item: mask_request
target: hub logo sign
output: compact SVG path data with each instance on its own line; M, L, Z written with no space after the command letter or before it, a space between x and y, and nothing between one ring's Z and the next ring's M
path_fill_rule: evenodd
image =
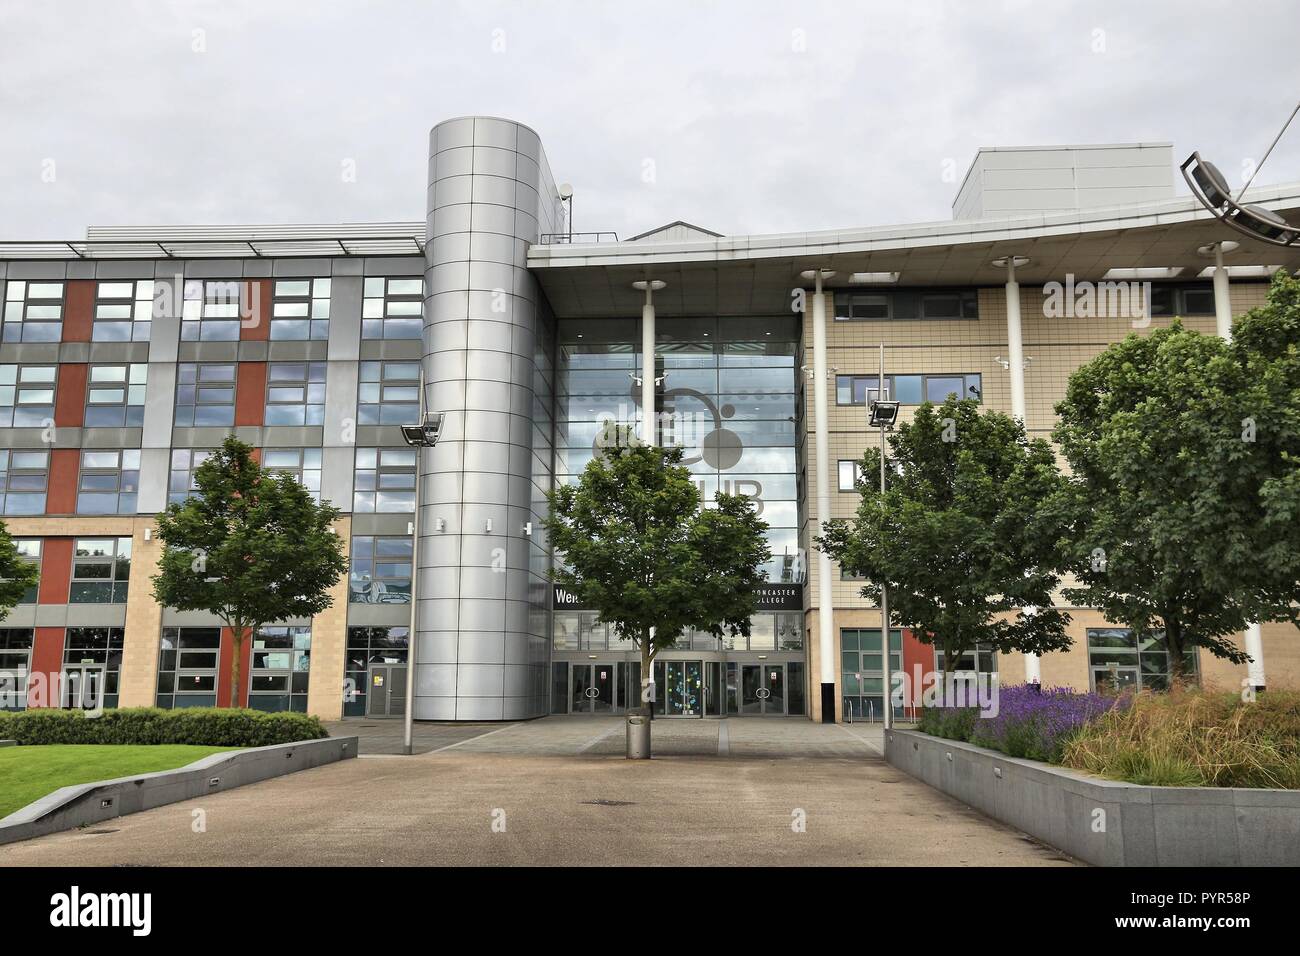
M57 928L102 927L130 928L135 937L149 936L151 929L151 893L82 893L75 884L68 893L56 893L51 898L50 925Z

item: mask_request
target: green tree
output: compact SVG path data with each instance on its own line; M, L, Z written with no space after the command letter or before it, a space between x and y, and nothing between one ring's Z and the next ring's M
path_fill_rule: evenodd
M911 629L916 638L942 649L944 671L951 674L960 655L984 643L999 650L1041 653L1068 648L1067 615L1054 606L1053 593L1058 584L1055 528L1040 505L1058 490L1062 482L1050 444L1040 439L1029 440L1021 423L1003 414L981 410L975 401L950 399L940 406L921 404L912 419L889 436L885 493L879 492L879 450L869 448L862 462L861 501L854 522L830 521L819 543L848 572L867 578L862 594L879 603L882 583L888 587L891 623Z
M248 445L231 436L195 472L196 493L180 504L172 503L157 519L157 535L163 544L158 573L152 578L154 597L160 604L183 610L207 610L232 629L232 699L237 702L243 642L265 624L288 618L313 616L332 604L328 589L348 570L345 548L331 526L340 512L327 503L317 504L306 489L290 475L275 475L262 470Z
M36 587L39 579L39 571L36 565L25 560L19 553L3 522L0 522L0 621L19 603L28 590Z
M551 576L640 650L643 688L650 682L654 657L690 628L713 633L750 634L750 618L757 610L756 588L765 578L760 566L771 558L763 523L747 496L717 493L714 508L703 508L698 489L688 469L680 465L683 449L620 444L607 448L587 465L576 484L562 485L549 493L550 509L545 525L552 545L565 561Z
M1185 656L1196 646L1237 664L1250 659L1230 638L1252 621L1296 621L1300 589L1300 344L1300 283L1282 270L1272 284L1267 304L1237 321L1232 342L1174 325L1145 336L1131 335L1072 374L1054 435L1073 472L1061 509L1070 529L1060 543L1077 584L1064 592L1075 602L1100 608L1111 621L1129 626L1139 638L1165 634L1173 679L1184 678Z

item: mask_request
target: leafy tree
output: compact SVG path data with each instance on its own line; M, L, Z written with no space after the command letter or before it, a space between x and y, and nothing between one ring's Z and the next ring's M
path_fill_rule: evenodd
M173 503L157 518L157 534L163 545L158 574L153 577L155 599L161 604L183 610L205 610L215 615L232 629L234 650L231 669L233 700L238 701L242 644L264 624L288 618L313 616L331 605L328 590L346 570L348 563L343 544L330 526L340 512L327 503L317 504L306 489L290 475L269 474L252 458L251 447L232 436L194 472L197 492L181 504Z
M1045 652L1068 648L1067 615L1053 606L1052 594L1058 584L1055 530L1040 505L1060 487L1061 480L1050 444L1040 439L1029 440L1021 423L993 410L982 414L976 401L950 398L941 406L921 404L912 420L890 434L885 493L879 491L879 449L869 449L862 462L861 502L854 522L830 521L818 543L849 572L869 579L861 593L879 603L882 583L888 587L891 622L911 629L918 639L942 649L944 673L951 673L960 655L984 643L1002 651Z
M558 487L549 493L550 510L545 525L554 548L563 555L564 565L552 571L552 577L640 650L643 688L651 681L653 658L690 627L715 634L750 634L750 618L758 610L755 589L765 578L759 567L771 557L762 522L747 496L717 493L714 508L702 508L698 489L688 469L680 465L683 450L619 443L607 448L587 465L577 483Z
M1232 342L1174 325L1141 338L1133 334L1078 370L1070 380L1054 436L1074 472L1061 506L1070 528L1061 545L1078 585L1065 590L1073 601L1102 609L1110 620L1129 626L1140 638L1165 633L1173 679L1183 678L1186 654L1197 646L1236 664L1250 659L1230 638L1252 621L1296 621L1300 589L1300 296L1300 283L1280 270L1265 305L1238 320Z
M37 585L39 578L38 567L24 559L19 553L3 522L0 522L0 621L4 618L19 602L27 591Z

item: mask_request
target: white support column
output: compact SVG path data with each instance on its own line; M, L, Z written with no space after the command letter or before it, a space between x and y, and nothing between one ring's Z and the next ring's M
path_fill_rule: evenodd
M1233 252L1239 245L1231 241L1212 244L1215 263L1213 282L1217 334L1226 341L1231 341L1232 310L1229 285L1229 276L1223 260L1225 252ZM1249 623L1245 631L1245 649L1251 660L1248 665L1248 679L1252 688L1265 688L1265 671L1261 629L1259 623Z
M1026 257L1009 256L1002 260L995 260L995 265L1005 264L1007 279L1005 286L1008 346L1008 369L1010 376L1011 404L1012 416L1022 423L1026 422L1026 409L1024 375L1025 362L1024 358L1019 285L1015 273L1016 265L1026 265L1029 261ZM1041 671L1039 654L1024 654L1026 683L1041 683Z
M829 385L826 351L826 312L823 294L823 280L835 274L828 270L816 269L802 274L814 280L813 316L813 367L812 384L815 437L815 476L818 526L820 531L830 519L829 434L827 389ZM834 644L833 598L830 554L818 548L818 649L822 723L835 723L835 685L836 659Z
M641 280L633 283L633 288L645 291L645 300L642 310L642 358L641 403L642 416L640 438L647 445L656 445L658 440L656 424L655 403L656 388L655 381L656 362L655 341L656 335L655 326L656 316L652 293L664 289L667 284L662 280Z

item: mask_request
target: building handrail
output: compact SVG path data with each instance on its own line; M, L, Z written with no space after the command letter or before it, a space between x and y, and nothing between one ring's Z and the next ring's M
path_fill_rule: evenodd
M587 232L585 233L559 233L541 234L538 241L538 245L559 244L577 244L611 242L619 242L617 232Z

